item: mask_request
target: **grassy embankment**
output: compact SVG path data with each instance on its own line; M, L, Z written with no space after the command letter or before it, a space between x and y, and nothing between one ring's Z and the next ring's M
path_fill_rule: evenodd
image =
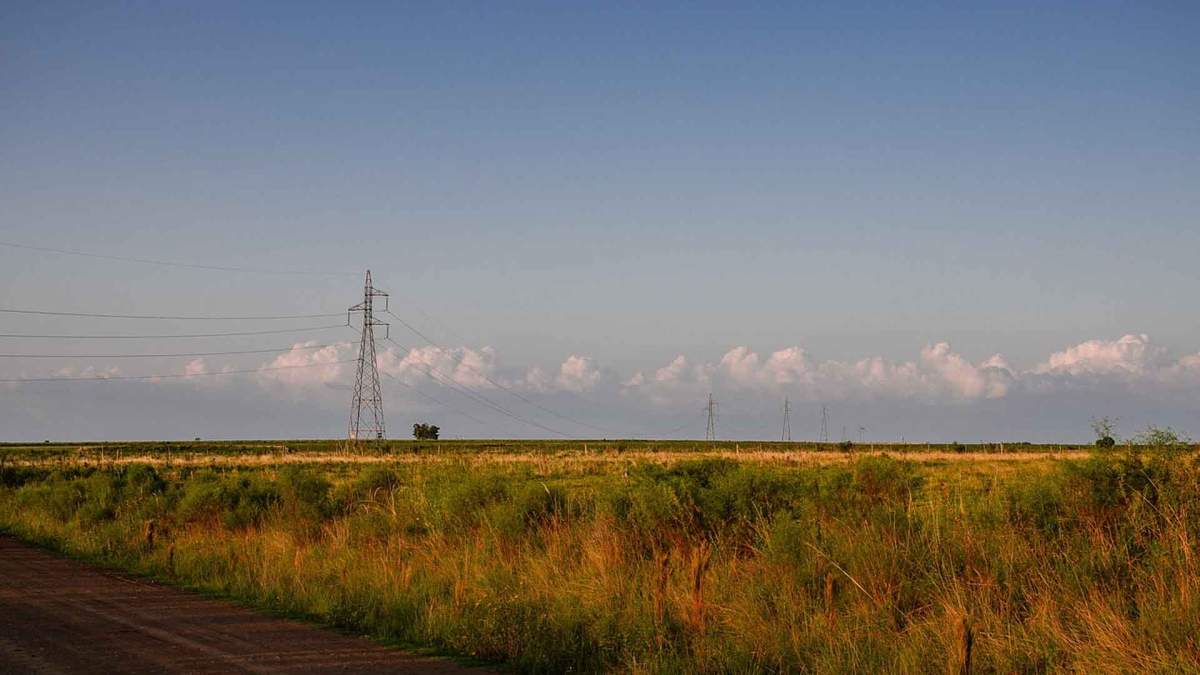
M101 466L88 465L75 447L48 463L14 451L0 470L0 528L80 556L397 641L500 661L522 671L929 671L961 668L968 659L977 671L1200 671L1196 626L1200 624L1200 471L1193 448L1118 448L1081 459L1033 458L1023 462L912 460L834 453L835 464L747 443L720 451L725 457L689 459L685 448L540 450L496 443L508 461L482 461L471 453L430 450L389 463L270 464L255 452L240 467L213 451L192 453L202 461L183 462L178 449L141 449L155 464L130 464L109 454ZM591 454L617 456L609 461L577 461ZM337 454L334 447L307 450Z

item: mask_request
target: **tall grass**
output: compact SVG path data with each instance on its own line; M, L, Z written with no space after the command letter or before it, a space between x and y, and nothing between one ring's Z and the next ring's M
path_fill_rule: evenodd
M21 536L97 560L393 640L496 661L526 672L604 671L661 672L889 671L893 672L1200 671L1200 584L1196 545L1200 529L1200 472L1194 452L1123 449L1096 454L1083 461L1041 461L1013 466L926 464L870 455L839 466L791 466L729 460L587 464L548 461L531 464L410 463L362 467L341 474L328 467L229 469L125 467L0 470L0 524Z

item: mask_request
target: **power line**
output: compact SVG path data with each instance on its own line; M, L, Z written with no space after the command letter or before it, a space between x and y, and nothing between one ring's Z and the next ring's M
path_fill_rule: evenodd
M676 434L692 424L696 418L696 414L691 415L687 421L669 430L660 433L644 435L652 438L659 438Z
M146 358L199 357L275 353L283 353L291 351L300 351L315 350L335 346L344 346L350 343L334 343L332 344L306 345L295 345L288 347L269 349L224 351L212 352L167 353L155 354L0 354L0 358L20 358L39 359L60 358L69 359L73 358L84 359Z
M529 405L568 422L608 435L606 430L576 419L546 407L525 396L513 389L493 379L486 373L463 361L463 365L482 377L492 385L508 393ZM434 341L391 310L384 310L405 327L431 345L445 351L447 349Z
M456 382L440 373L430 365L421 362L417 362L431 379L505 416L528 425L568 438L574 437L572 435L531 420L525 418L490 400L481 393L476 392L465 385ZM414 351L389 337L384 338L405 351Z
M459 382L455 382L453 378L444 374L429 364L418 362L433 381L488 408L518 422L561 436L570 438L571 435L532 420L521 417L520 415L493 401L483 394ZM412 351L412 348L404 346L388 337L388 341L404 350Z
M343 272L320 272L308 270L278 270L244 267L201 264L146 258L119 256L93 253L75 250L47 247L0 241L0 246L19 249L125 262L162 266L217 271L280 275L325 276L349 276L353 273ZM357 272L352 274L357 277Z
M150 320L225 320L236 321L302 319L338 317L344 315L340 312L336 313L301 314L293 315L273 315L269 316L257 315L229 316L205 316L149 315L67 312L0 308L0 313L51 316Z
M273 371L317 367L348 363L354 360L339 360L330 362L287 366L265 367L253 369L212 371L214 372L195 373L125 376L95 376L36 378L20 378L0 379L0 383L28 383L70 381L100 381L123 380L147 380L170 379L255 373L266 371Z
M322 330L345 327L346 324L329 325L284 329L194 334L138 335L43 335L21 334L0 334L0 338L62 339L163 339L186 338L200 338L234 336L243 336L273 334L303 332L317 330Z
M457 408L423 392L415 386L409 384L385 371L380 371L384 376L389 378L412 391L419 396L438 405L446 408L455 413L473 421L482 426L486 426L487 423Z

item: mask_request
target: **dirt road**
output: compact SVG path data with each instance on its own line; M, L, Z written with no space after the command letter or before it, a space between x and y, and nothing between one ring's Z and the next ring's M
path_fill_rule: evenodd
M224 601L218 601L148 581L110 573L42 551L0 535L0 673L196 673L235 672L440 673L445 675L482 672L444 660L413 655L294 621L266 616Z

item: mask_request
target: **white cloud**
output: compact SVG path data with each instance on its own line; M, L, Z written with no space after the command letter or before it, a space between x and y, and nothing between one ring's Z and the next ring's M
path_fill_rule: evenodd
M655 373L654 380L659 383L673 383L682 379L686 374L688 370L688 362L685 356L680 354L668 365L658 369Z
M1090 340L1054 353L1035 369L1036 373L1082 375L1128 374L1136 375L1145 373L1161 361L1165 351L1151 343L1149 336L1145 334L1128 334L1117 340Z
M528 369L524 378L519 384L524 388L538 392L548 392L553 388L554 382L550 375L543 369L539 366L534 365Z
M682 355L656 371L653 379L648 379L640 371L624 383L628 390L646 392L653 400L668 401L678 398L672 394L694 395L701 389L716 385L751 391L788 392L813 399L868 398L881 397L965 400L1003 397L1007 392L1015 376L1003 357L996 355L976 365L951 350L946 342L926 346L915 361L894 362L880 357L868 357L853 362L813 361L801 347L795 346L775 351L765 360L745 345L727 351L716 364L690 365Z
M418 384L431 379L446 379L466 387L486 389L494 387L488 379L495 380L495 350L489 346L476 350L464 347L452 349L430 346L412 349L402 357L390 349L379 354L379 366L381 370L394 376L409 384Z
M356 348L348 343L330 345L317 349L311 349L318 343L314 341L294 344L290 351L281 354L260 369L258 376L262 381L301 386L316 384L336 383L349 376L348 364L338 363L348 359Z
M578 392L586 391L595 387L602 375L591 358L572 354L560 365L560 371L556 379L557 386L564 390Z
M709 388L712 376L717 367L712 364L702 364L693 366L684 355L679 354L667 365L655 370L652 377L648 377L640 370L623 382L622 393L628 395L640 394L648 396L656 403L665 404L687 399Z

